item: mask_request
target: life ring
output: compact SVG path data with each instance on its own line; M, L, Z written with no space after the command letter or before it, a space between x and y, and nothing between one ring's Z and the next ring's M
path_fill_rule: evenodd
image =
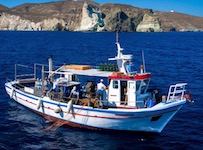
M57 106L54 110L55 113L59 113L63 111L62 110L60 106Z

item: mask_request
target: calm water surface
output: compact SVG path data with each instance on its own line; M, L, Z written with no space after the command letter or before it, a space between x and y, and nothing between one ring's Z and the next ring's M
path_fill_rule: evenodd
M181 82L188 82L187 89L192 92L192 97L196 102L193 104L185 104L182 108L169 123L160 135L150 135L146 134L142 135L136 133L96 131L80 129L65 126L61 127L56 130L52 129L46 132L45 129L52 125L47 120L11 100L5 91L4 84L7 78L14 79L14 64L20 63L21 64L31 65L35 63L46 63L50 55L53 55L55 65L66 63L78 63L96 65L101 62L106 62L109 57L114 57L116 54L115 37L115 33L108 33L54 32L6 32L0 31L0 111L0 149L94 149L109 149L113 150L122 149L172 149L191 149L200 150L203 146L203 105L202 98L203 92L202 88L203 82L203 33L120 33L120 41L124 49L125 55L129 53L134 55L134 62L138 70L141 61L141 50L145 51L146 68L153 76L151 83L152 86L162 89L162 93L166 95L169 85Z

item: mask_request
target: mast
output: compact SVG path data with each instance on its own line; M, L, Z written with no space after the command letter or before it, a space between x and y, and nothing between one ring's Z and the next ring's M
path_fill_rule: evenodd
M116 40L117 52L117 56L113 58L109 58L108 60L116 60L117 62L118 67L119 71L125 73L123 74L127 74L130 73L126 66L130 64L132 59L132 55L123 55L122 50L123 52L123 49L120 45L119 41L118 32L116 32Z
M53 74L51 73L53 70L53 57L52 54L48 60L49 62L49 73L48 77L51 78L52 83L53 81Z
M123 48L121 48L119 41L118 31L117 33L116 31L116 38L117 52L117 58L121 58L120 59L122 58L122 54Z
M146 70L145 61L144 55L144 51L142 49L142 55L143 67L143 71L145 74Z

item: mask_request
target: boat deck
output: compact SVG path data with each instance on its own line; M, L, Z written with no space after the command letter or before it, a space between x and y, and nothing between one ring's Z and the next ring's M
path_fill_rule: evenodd
M41 97L47 96L51 98L54 101L63 102L67 103L70 99L71 98L65 97L63 92L55 92L53 91L49 93L45 94L42 89L34 86L35 85L34 83L35 81L33 80L34 82L29 81L26 83L27 82L22 82L13 84L13 86L14 88L19 90L25 93L30 94L34 96ZM117 107L113 106L106 106L102 105L100 101L95 97L97 96L94 96L90 97L81 97L76 105L84 105L97 108L105 109L112 108L117 108L134 109L137 107L129 107L125 105L121 105Z

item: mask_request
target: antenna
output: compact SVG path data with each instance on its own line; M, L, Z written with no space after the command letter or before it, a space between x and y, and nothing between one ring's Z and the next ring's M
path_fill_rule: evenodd
M146 72L145 61L144 54L144 50L142 50L142 58L143 64L144 74Z
M119 40L118 31L116 31L116 41L118 44Z

